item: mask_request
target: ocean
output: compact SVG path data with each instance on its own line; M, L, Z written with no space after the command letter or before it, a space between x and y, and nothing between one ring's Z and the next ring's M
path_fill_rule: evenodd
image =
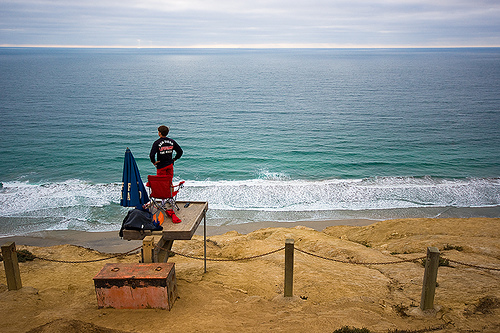
M127 147L132 151L143 179L156 172L148 156L159 125L170 126L170 137L178 142L185 152L175 164L175 179L186 181L178 200L208 201L207 224L215 226L260 221L299 221L357 219L385 219L415 217L500 217L500 48L419 49L100 49L0 48L0 236L18 235L45 230L64 230L107 231L119 229L128 208L119 206L124 155Z

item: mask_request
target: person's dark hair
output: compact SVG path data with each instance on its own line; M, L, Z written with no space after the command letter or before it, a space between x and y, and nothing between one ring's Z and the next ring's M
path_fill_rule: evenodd
M158 127L158 131L160 132L162 136L167 136L169 132L169 127L163 125Z

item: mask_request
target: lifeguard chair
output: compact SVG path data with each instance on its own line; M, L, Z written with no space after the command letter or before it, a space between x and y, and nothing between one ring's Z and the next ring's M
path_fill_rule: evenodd
M174 186L170 177L161 175L148 175L148 181L146 185L150 190L150 201L146 206L153 215L153 222L161 226L165 220L165 216L169 216L172 220L173 223L180 223L181 219L177 217L174 211L175 210L179 211L180 209L177 204L176 199L178 192L184 186L184 181Z
M167 203L168 203L172 209L180 210L176 202L176 198L179 191L184 185L184 181L179 182L177 185L173 185L170 177L161 175L148 175L148 181L145 185L150 188L150 197L153 204L158 204L157 199L161 199L161 206L164 210Z

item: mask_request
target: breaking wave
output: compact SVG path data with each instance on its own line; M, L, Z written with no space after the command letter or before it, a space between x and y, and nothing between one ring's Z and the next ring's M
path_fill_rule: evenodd
M187 200L209 201L210 207L216 209L260 210L293 211L387 209L417 207L449 207L480 207L495 206L500 204L500 179L469 179L457 180L428 178L411 178L382 177L365 179L343 180L306 181L294 180L274 180L258 179L246 181L196 181L186 182L187 186L181 195Z
M430 215L438 215L445 207L463 208L500 207L500 178L449 179L426 177L421 178L407 177L377 177L362 179L335 179L315 181L292 180L282 175L268 175L268 177L243 181L187 181L177 200L190 201L207 201L209 205L208 220L211 225L232 224L266 220L287 221L323 219L362 218L380 219L402 217L400 211L436 208ZM31 184L27 182L6 182L0 186L0 234L12 233L27 230L75 229L93 231L117 230L128 208L120 207L121 183L94 184L79 180L69 180L59 183Z

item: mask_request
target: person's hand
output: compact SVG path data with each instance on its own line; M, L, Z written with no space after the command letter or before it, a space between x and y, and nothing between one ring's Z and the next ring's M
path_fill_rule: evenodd
M156 161L154 164L155 166L159 164L160 162L161 161Z

